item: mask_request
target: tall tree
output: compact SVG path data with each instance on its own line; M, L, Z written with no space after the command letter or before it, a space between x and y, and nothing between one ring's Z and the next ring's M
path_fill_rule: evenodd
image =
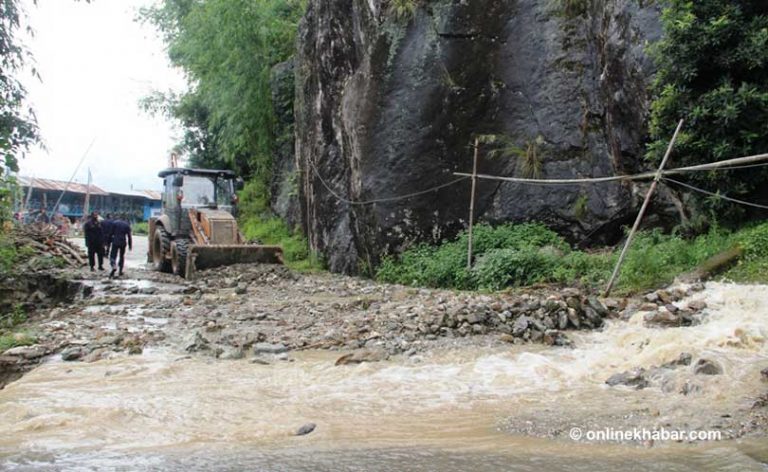
M652 161L659 161L677 123L681 118L686 120L685 128L679 139L673 159L678 164L696 164L759 153L768 152L768 3L764 0L668 0L662 19L666 37L654 47L653 54L659 69L655 84L656 98L652 105L651 138L648 155ZM686 177L689 183L731 196L747 198L763 187L768 172L751 169L693 174ZM707 213L713 212L722 220L737 219L743 214L741 210L716 198L696 197L696 208Z
M30 54L19 42L17 37L21 24L23 13L17 0L0 0L0 151L4 168L11 171L17 171L19 158L32 145L39 142L40 137L33 110L25 105L26 90L18 76L30 58ZM33 68L32 75L37 75Z
M186 129L181 145L194 163L214 165L224 163L266 185L269 179L274 141L274 120L270 89L270 70L274 65L287 59L293 54L297 24L304 10L304 0L166 0L158 6L143 10L142 17L160 30L168 46L168 54L173 64L183 69L190 83L190 91L181 97L165 97L166 108Z

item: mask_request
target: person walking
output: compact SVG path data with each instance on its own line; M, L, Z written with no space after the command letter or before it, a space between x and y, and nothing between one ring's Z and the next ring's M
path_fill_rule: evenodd
M119 276L123 275L126 244L129 251L132 251L132 242L131 229L125 217L121 216L113 220L109 239L111 243L110 260L111 269L110 278L114 277L116 271L119 269Z
M96 259L98 260L98 269L103 271L104 252L104 244L102 228L98 220L96 212L92 212L83 227L84 232L90 270L94 271Z

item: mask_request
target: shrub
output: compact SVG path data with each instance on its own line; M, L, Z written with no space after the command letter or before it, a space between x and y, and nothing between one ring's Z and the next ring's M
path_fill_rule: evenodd
M558 264L558 259L556 254L531 247L520 249L495 249L488 252L479 258L472 271L474 285L479 289L498 290L510 286L525 286L548 281L554 269Z
M10 272L17 260L19 255L15 244L8 238L4 235L0 234L0 273L4 274Z
M736 239L738 243L744 250L744 258L747 260L755 260L763 258L768 258L768 223L764 223L754 227L744 230L738 234Z
M437 247L421 244L406 251L398 258L386 257L378 269L376 277L381 281L419 286L465 289L496 289L506 285L523 285L537 278L542 271L536 271L531 266L539 253L546 254L539 249L550 246L555 252L571 250L561 237L541 224L532 223L516 225L507 224L495 227L485 224L475 226L473 236L473 251L477 259L477 265L472 271L466 270L467 256L468 232L462 232L456 240L444 243ZM511 266L517 263L528 263L527 268L521 271ZM512 264L504 261L505 257L515 254ZM496 276L502 278L504 282L495 281Z
M241 224L241 230L247 240L258 241L263 244L276 245L282 246L286 264L297 270L309 270L321 268L322 263L310 253L306 239L297 231L291 231L281 219L274 217L263 219L253 216L244 218Z
M610 276L618 257L618 251L591 253L573 250L556 234L540 224L498 226L478 225L475 232L475 251L477 258L472 270L466 269L466 248L468 235L462 232L456 240L435 247L422 244L408 250L398 257L387 257L378 269L377 278L382 281L408 285L462 289L500 290L506 287L546 283L576 285L596 288L605 284ZM639 233L625 261L618 283L618 291L625 293L654 288L671 282L676 275L691 270L709 258L734 246L740 240L750 256L763 262L768 256L768 224L734 235L715 226L706 234L694 239L686 239L676 234L666 235L658 231ZM768 273L768 264L750 266L746 269L752 279Z
M132 225L132 233L135 235L147 235L148 233L148 226L149 226L147 222L137 222Z

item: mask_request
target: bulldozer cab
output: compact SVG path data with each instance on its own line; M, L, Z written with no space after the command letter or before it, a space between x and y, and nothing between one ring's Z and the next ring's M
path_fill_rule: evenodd
M185 217L190 209L207 209L220 210L236 216L236 205L237 201L236 190L242 189L242 179L237 178L233 172L224 170L184 169L167 169L159 174L164 180L163 207L163 213L168 215L171 228L166 228L172 235L187 234L192 228Z

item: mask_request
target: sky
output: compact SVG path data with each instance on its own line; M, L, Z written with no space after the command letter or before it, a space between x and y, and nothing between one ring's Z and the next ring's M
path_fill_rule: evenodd
M31 0L22 0L35 36L22 40L33 55L41 82L27 75L22 77L28 92L29 101L36 113L46 150L34 147L20 163L20 175L69 181L81 159L85 156L82 165L75 175L75 181L85 183L90 169L94 184L108 191L124 191L133 189L160 189L159 171L167 166L169 153L179 132L167 119L152 117L138 107L139 100L154 90L183 90L185 82L182 73L168 64L162 41L152 27L133 21L140 7L153 4L155 0L97 0L89 4L72 0L38 0L36 7Z

